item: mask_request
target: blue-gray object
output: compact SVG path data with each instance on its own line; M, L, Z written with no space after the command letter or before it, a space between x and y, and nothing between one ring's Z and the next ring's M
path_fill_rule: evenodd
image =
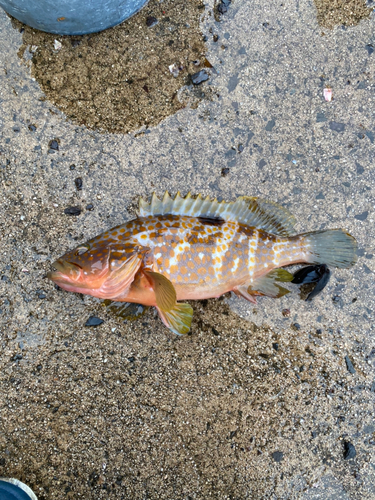
M0 478L0 500L37 500L37 498L30 488L26 485L20 481L16 479Z
M8 13L20 21L34 28L47 32L63 35L79 35L101 31L110 27L117 25L137 12L146 4L148 0L0 0L0 5Z

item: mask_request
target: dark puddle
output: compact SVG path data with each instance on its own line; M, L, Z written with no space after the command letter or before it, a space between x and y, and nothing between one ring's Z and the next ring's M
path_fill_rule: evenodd
M68 37L40 32L13 20L13 25L23 33L23 44L19 51L19 58L32 61L31 70L32 76L38 81L47 98L74 122L91 128L114 133L123 133L158 124L161 120L188 105L195 107L201 98L208 98L210 91L205 85L193 86L191 76L206 68L212 67L205 57L206 51L204 40L199 26L200 20L205 11L201 0L166 0L162 2L151 0L149 4L129 20L116 27L97 34Z
M314 0L317 11L317 20L321 26L330 29L340 25L349 26L357 25L361 20L369 17L373 9L368 7L365 0Z

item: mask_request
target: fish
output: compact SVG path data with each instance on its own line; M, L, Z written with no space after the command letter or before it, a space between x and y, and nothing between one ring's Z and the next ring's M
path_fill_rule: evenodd
M48 277L62 289L117 302L137 303L147 306L155 306L164 324L175 334L185 334L189 332L192 320L193 310L187 300L198 300L218 297L228 292L233 292L254 304L258 296L280 298L291 291L280 284L291 282L295 277L283 267L298 263L321 264L341 268L348 268L356 263L357 244L355 238L343 229L334 229L294 234L295 218L288 210L274 202L254 197L242 196L233 201L220 201L207 197L176 194L173 198L166 192L160 200L154 193L150 202L140 197L137 218L110 229L69 251L53 263L54 271L48 272Z

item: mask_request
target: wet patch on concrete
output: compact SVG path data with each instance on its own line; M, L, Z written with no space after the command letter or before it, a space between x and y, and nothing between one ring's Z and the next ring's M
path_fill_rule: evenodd
M74 122L92 128L114 133L124 133L159 123L163 119L189 104L195 105L203 98L207 98L210 92L206 84L194 86L191 77L203 69L207 70L206 48L199 24L205 10L202 1L166 0L162 2L152 0L149 4L129 20L116 27L97 34L69 37L59 36L38 31L14 21L14 26L23 31L23 42L18 55L28 62L31 58L31 73L40 85L46 97Z
M361 20L369 17L373 9L368 7L365 0L314 0L318 13L317 17L319 24L323 27L330 29L340 25L349 26L357 25Z

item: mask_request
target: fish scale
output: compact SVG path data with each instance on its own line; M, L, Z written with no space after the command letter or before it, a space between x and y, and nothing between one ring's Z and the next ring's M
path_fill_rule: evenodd
M48 276L62 288L68 291L84 293L100 298L123 302L133 302L156 307L163 322L175 333L185 333L189 331L193 312L191 306L178 301L204 299L219 296L228 291L232 291L252 302L260 295L276 298L290 292L279 282L290 282L294 277L283 266L300 262L329 265L343 268L348 267L356 261L356 243L354 238L342 229L319 231L297 235L293 234L294 218L286 209L272 202L243 196L232 202L221 202L207 198L177 195L172 199L167 192L161 201L154 195L150 203L140 200L139 216L135 219L111 229L68 252L53 264L56 270Z

